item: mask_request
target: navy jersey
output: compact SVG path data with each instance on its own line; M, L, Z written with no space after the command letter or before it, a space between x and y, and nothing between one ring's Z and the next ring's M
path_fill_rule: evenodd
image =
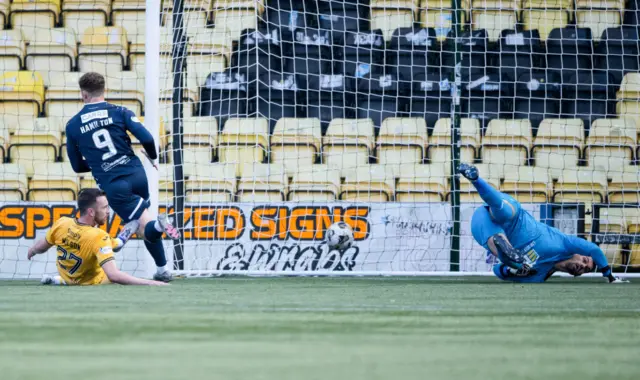
M133 112L123 107L104 102L85 104L79 113L69 120L66 127L67 145L67 151L70 162L75 172L81 173L91 171L98 184L102 185L110 182L117 178L137 172L143 168L141 162L134 152L131 146L131 140L126 131L130 131L142 144L148 155L154 160L157 156L155 145L153 138Z

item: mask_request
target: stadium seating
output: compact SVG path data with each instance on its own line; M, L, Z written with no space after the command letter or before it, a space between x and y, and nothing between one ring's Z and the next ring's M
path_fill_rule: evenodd
M428 157L431 163L449 163L451 159L451 119L445 118L437 121L429 140L429 144L427 148ZM461 151L460 156L462 161L469 162L474 162L476 153L481 147L480 141L481 137L480 127L478 120L473 119L463 118L461 121L461 127L460 131L461 139Z
M78 52L78 67L79 71L84 72L94 71L102 73L112 73L122 71L126 63L129 47L126 32L123 28L117 27L88 27L82 35L81 42Z
M573 0L525 0L523 3L523 10L521 16L524 26L524 30L532 30L536 29L539 31L541 40L545 42L550 38L550 34L553 29L566 27L570 20L570 16L573 10Z
M545 119L540 125L537 135L533 141L532 154L536 167L548 168L553 179L557 179L564 169L577 169L584 145L584 128L582 120L578 119Z
M550 174L548 170L544 168L525 166L519 166L516 168L507 167L504 171L504 179L500 190L511 195L520 202L527 203L543 203L548 201L552 191L552 182Z
M35 34L38 28L53 28L58 22L61 9L61 0L42 0L38 1L24 0L13 0L11 4L9 17L11 25L15 29L21 29L26 39L30 41Z
M623 79L620 88L616 94L618 101L616 107L617 114L622 117L634 119L636 125L640 127L640 73L627 73Z
M26 197L28 189L28 182L27 175L23 167L17 164L2 164L0 167L0 201L6 202L26 200Z
M620 173L625 167L630 165L634 157L638 139L637 130L630 120L620 119L601 119L595 121L590 132L585 149L585 157L590 168L606 173L610 177L616 173Z
M61 16L65 27L71 29L76 36L82 36L87 28L98 27L103 27L107 26L111 12L111 0L93 0L89 1L81 0L65 0L62 4L62 11ZM120 2L116 1L114 4Z
M491 121L488 126L482 141L482 157L483 163L490 164L523 165L527 165L532 143L532 137L531 126L527 120L500 120L496 119Z
M37 71L42 75L45 86L51 85L51 77L58 73L71 71L76 66L77 48L77 42L76 35L72 29L66 28L43 29L38 28L26 49L25 62L27 70L33 71Z
M640 172L637 166L627 166L619 173L614 173L607 189L609 201L611 203L640 203L640 189L638 185L640 182Z
M623 12L625 3L623 0L576 0L576 23L578 27L590 29L595 41L599 42L601 36L605 29L617 27L621 25Z
M78 176L67 163L61 163L47 162L39 165L29 184L29 190L27 194L27 199L31 201L51 202L60 201L74 201L79 190Z
M183 155L183 160L185 167L200 164L206 164L211 162L218 144L218 128L217 119L213 117L185 117L183 120L183 135L182 140L184 148Z
M185 181L186 202L199 202L203 203L216 202L230 202L234 201L237 185L236 173L238 170L235 164L217 163L207 164L200 162L200 163L186 167L188 177Z
M275 202L284 201L287 193L288 181L284 166L279 164L266 164L253 162L244 164L242 170L242 175L238 184L238 189L237 193L239 202Z
M381 129L376 141L376 147L378 160L379 164L399 166L403 164L421 164L426 156L426 151L428 144L428 140L427 127L424 119L416 118L388 118L383 121Z
M41 76L38 72L19 71L4 71L0 77L0 87L3 89L0 92L0 112L3 116L5 121L10 120L14 122L20 118L29 116L34 117L38 116L43 106L45 93L44 82Z
M307 170L306 167L313 165L318 157L322 143L322 139L320 121L314 118L305 119L283 118L277 121L273 134L271 136L271 146L270 150L271 158L271 162L284 165L287 175L291 177L302 170Z
M111 6L111 21L114 26L125 28L127 37L130 43L141 41L144 43L145 31L145 1L137 0L114 0Z
M322 148L323 156L323 162L341 171L341 177L345 170L352 169L369 163L370 158L373 154L374 144L374 129L373 122L369 119L334 119L329 126L323 139L323 144Z
M34 118L31 123L19 123L15 132L10 138L10 143L7 154L10 162L19 163L26 171L27 175L31 177L34 173L38 172L43 162L53 162L57 160L59 149L61 145L61 134L60 130L59 119L55 118L46 119L42 118Z
M344 182L341 188L340 199L353 202L386 202L392 200L395 192L395 173L391 166L383 165L361 165L356 168L347 170Z
M339 196L341 183L339 171L325 164L316 164L303 167L293 176L292 182L288 189L287 200L299 202L331 202L337 200Z
M517 22L518 13L520 6L520 0L474 0L472 3L472 14L471 12L472 28L475 30L487 30L489 41L497 41L500 37L502 30L515 29Z
M590 168L575 168L563 170L554 188L552 201L557 203L564 202L583 202L588 204L605 202L606 198L607 184L607 177L603 172L594 170Z
M8 17L10 13L9 9L10 5L10 0L1 0L0 3L0 29L4 29L6 25L8 22Z
M400 173L395 190L396 194L396 200L399 202L440 202L444 201L449 189L448 180L450 171L446 169L446 164L440 163L433 163L435 164L423 165L418 164L412 165L403 165L400 169Z
M264 5L262 1L244 0L246 1L228 0L216 0L213 5L213 21L215 29L222 30L227 29L233 40L238 40L241 35L243 29L255 29L257 25L257 19L256 15L261 15L264 10ZM190 21L187 30L201 30L206 24L206 12L204 26L199 16L196 23Z
M371 29L382 29L385 41L390 41L393 33L397 28L406 27L411 27L414 22L414 14L416 14L418 9L418 1L407 0L403 1L373 0L371 3Z
M227 163L236 164L238 170L243 170L243 164L247 162L253 162L260 163L265 159L269 144L269 139L268 120L261 118L241 119L233 118L226 121L224 128L219 136L218 154L220 162ZM238 177L243 173L237 172Z
M0 68L4 71L18 71L22 68L22 64L26 48L26 42L20 30L2 30L0 33L0 39L2 43L0 46Z

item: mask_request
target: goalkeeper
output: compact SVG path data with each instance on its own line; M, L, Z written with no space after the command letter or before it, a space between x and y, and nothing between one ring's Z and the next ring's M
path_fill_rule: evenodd
M498 278L509 281L535 283L544 282L556 271L578 276L597 269L612 283L629 282L614 277L604 254L598 246L581 238L564 234L558 230L534 219L532 215L525 211L515 199L496 190L481 178L476 167L462 163L457 170L474 185L480 196L487 205L479 208L474 212L471 223L472 235L477 242L496 256L502 262L493 266L493 271Z

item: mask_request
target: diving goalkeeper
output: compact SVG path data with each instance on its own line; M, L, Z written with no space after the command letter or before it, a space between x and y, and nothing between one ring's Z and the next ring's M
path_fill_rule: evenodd
M125 285L169 285L163 282L137 278L120 271L116 266L113 251L114 243L106 232L96 227L105 224L109 217L109 206L105 193L98 189L84 189L78 195L78 207L80 214L80 218L62 217L56 221L47 233L45 238L36 242L28 251L28 259L31 260L35 255L44 253L55 245L57 249L57 262L58 276L44 275L41 282L45 285L96 285L114 283ZM119 241L118 245L127 243L125 241ZM134 231L130 231L126 236L131 236Z
M598 246L581 238L564 234L557 229L535 220L532 215L522 209L519 203L512 197L496 190L481 178L476 167L462 163L457 171L471 182L486 205L477 209L472 216L471 226L472 234L477 243L487 249L501 261L492 268L494 273L499 279L525 283L538 283L546 281L555 271L564 272L577 276L593 271L597 268L611 283L622 283L627 281L614 277L604 254Z

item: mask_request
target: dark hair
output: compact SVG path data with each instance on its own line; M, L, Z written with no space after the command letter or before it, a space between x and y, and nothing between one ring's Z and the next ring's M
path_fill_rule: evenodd
M77 205L81 215L86 214L87 210L95 205L98 197L105 196L105 194L102 190L95 188L88 188L80 191L77 198Z
M79 82L80 89L88 93L93 97L97 97L103 95L105 90L105 80L104 76L98 73L94 72L88 72L80 77Z

